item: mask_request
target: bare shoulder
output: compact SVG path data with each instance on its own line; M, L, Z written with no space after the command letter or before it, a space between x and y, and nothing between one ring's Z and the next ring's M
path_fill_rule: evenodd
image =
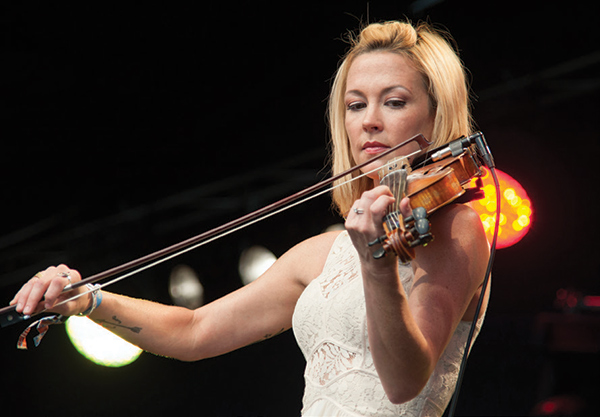
M481 222L476 212L466 205L458 204L452 204L435 213L430 219L432 232L435 239L426 247L418 247L416 251L417 255L415 264L423 269L422 273L426 273L430 276L434 275L440 277L470 277L478 286L482 278L489 254L489 248L486 236Z
M293 264L297 273L297 279L305 286L307 285L322 272L327 257L335 240L341 232L337 231L335 232L329 232L318 235L305 240L295 246L283 255L281 260L287 263Z
M467 205L459 204L452 204L439 211L431 220L434 230L434 234L439 234L441 238L449 238L462 246L466 245L487 246L487 242L481 221L476 212Z

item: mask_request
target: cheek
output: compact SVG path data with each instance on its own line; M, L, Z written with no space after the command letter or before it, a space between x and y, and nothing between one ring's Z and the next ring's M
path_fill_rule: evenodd
M345 123L345 128L349 143L353 153L355 149L359 145L358 141L360 137L360 133L361 129L360 124L356 124L356 120L346 118Z
M424 124L423 129L426 131L423 133L428 133L430 137L433 130L435 122L435 120L436 112L432 109L430 109L429 112L428 116L424 122ZM429 136L428 139L431 139Z
M408 118L407 122L404 126L404 129L413 136L417 134L422 134L429 140L431 139L431 135L433 131L435 116L429 112L424 115L425 112L417 112L412 118Z

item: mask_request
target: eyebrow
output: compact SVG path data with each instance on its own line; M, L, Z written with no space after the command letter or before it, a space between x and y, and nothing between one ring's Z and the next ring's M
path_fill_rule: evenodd
M406 87L402 85L393 85L382 90L382 95L384 95L392 91L392 90L399 89L405 90L406 92L411 93L411 90ZM353 90L346 91L345 95L352 94L362 96L364 96L364 92L363 94L362 91L355 89Z

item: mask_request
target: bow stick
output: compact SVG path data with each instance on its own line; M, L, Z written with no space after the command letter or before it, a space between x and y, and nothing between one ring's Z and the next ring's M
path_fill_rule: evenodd
M370 159L349 169L271 204L210 230L165 248L83 279L71 285L66 291L70 291L79 287L106 279L126 272L143 265L150 264L146 267L151 267L172 257L177 256L204 244L217 239L267 217L267 215L285 206L291 207L292 203L305 197L364 167L372 162L392 153L411 142L417 142L421 150L416 152L418 154L431 144L423 135L419 134ZM16 306L0 307L0 327L5 327L28 319L45 311L45 310L26 316L16 312ZM102 286L109 285L132 274L122 276ZM144 268L133 272L136 273L148 268ZM153 264L149 263L162 259ZM74 298L84 295L80 294ZM63 303L71 300L64 300Z

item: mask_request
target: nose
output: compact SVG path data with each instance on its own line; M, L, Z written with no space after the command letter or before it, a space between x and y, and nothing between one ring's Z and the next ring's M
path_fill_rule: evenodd
M363 120L362 125L364 131L370 133L375 133L379 132L383 130L383 123L379 109L375 106L369 106L365 111Z

